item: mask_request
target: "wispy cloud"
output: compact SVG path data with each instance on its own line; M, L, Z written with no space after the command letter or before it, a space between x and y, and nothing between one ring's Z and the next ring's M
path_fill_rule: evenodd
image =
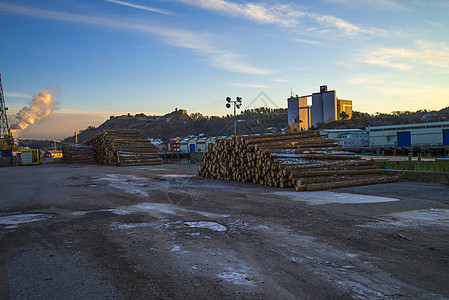
M445 8L449 8L449 1L445 0L424 0L426 1L420 0L414 0L413 3L420 6L425 7L430 7Z
M397 48L377 47L366 52L361 53L357 59L359 62L391 68L404 71L412 69L417 65L422 65L434 67L442 69L444 73L449 73L449 45L442 43L435 43L419 40L414 42L414 48Z
M263 4L251 3L240 3L221 0L177 0L177 1L211 11L215 11L233 17L243 17L261 24L277 24L283 26L288 27L293 25L290 17L297 13L291 11L289 6L285 5L280 5L269 7Z
M335 16L328 15L308 14L313 18L321 25L327 28L332 28L337 30L341 33L349 37L354 37L362 34L377 35L385 35L385 30L378 28L368 28L360 26L355 25Z
M152 12L158 13L166 15L172 15L174 14L170 12L165 10L154 8L149 7L147 6L139 5L127 2L115 0L104 0L104 1L112 3L138 9L147 11Z
M261 24L272 24L287 28L294 29L302 35L330 34L336 32L349 37L356 37L362 34L375 35L384 35L386 31L376 28L367 28L354 24L332 15L323 15L309 12L298 9L297 6L284 4L280 4L269 6L263 3L241 3L222 0L178 0L176 1L204 9L220 13L232 17L240 17ZM309 24L307 28L304 28L305 24ZM389 0L382 0L386 2Z
M431 21L424 21L427 23L435 27L441 28L444 27L444 24L442 23Z
M12 92L5 92L5 96L7 97L22 98L31 98L31 95L22 93Z
M374 1L370 0L328 0L326 1L346 6L349 7L356 7L365 6L379 10L400 10L404 9L402 6L395 1L391 0L378 0Z
M266 85L260 84L242 83L231 83L232 86L244 88L251 88L264 89L268 89L272 87Z
M447 107L447 100L449 97L449 87L441 87L433 85L419 84L413 80L391 80L391 78L380 77L369 74L360 74L345 81L349 83L365 90L365 93L378 95L375 107L377 111L387 108L390 110L406 110L423 109L439 109Z
M319 45L323 44L321 42L309 39L294 38L293 41L300 43L303 43L315 45Z
M0 10L10 13L38 18L92 25L96 25L118 30L123 30L143 33L148 34L162 38L168 44L178 47L190 49L205 57L211 65L228 71L252 74L271 74L275 72L270 70L253 66L245 62L245 58L241 55L230 51L217 48L211 40L209 36L188 30L141 24L120 21L98 16L89 16L58 11L46 10L0 3Z

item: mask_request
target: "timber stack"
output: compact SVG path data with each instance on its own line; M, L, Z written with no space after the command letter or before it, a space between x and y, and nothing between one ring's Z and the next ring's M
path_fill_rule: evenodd
M133 130L126 129L122 130L105 130L95 136L90 140L86 142L86 144L92 146L96 154L97 162L106 165L129 166L162 164L162 160L155 147L149 140L144 140L142 139L138 130Z
M315 131L303 131L274 134L247 136L237 136L230 139L220 139L213 145L209 145L208 151L204 153L203 162L198 171L199 176L216 179L230 181L250 182L275 187L293 187L299 191L310 191L352 186L392 182L397 181L398 177L390 177L383 174L382 170L377 170L373 160L364 160L350 152L342 151L335 140L325 138Z
M79 144L62 144L63 159L64 163L68 163L71 164L75 163L90 164L96 164L94 149L90 146Z

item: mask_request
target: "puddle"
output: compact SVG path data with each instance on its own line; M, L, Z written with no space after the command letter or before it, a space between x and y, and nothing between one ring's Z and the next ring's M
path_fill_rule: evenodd
M141 203L134 205L128 206L124 206L116 208L104 209L88 211L78 211L72 212L72 215L77 216L83 216L90 213L105 212L110 212L116 215L127 215L137 213L143 213L158 219L170 216L177 216L190 215L195 214L203 217L212 218L226 218L230 215L224 215L194 210L185 209L180 207L173 204L165 203Z
M165 215L178 215L177 207L173 206L169 204L159 203L143 203L139 204L130 206L120 207L116 209L109 210L114 214L121 215L125 215L135 213L144 212L149 214L155 217L161 217Z
M172 252L179 252L181 250L180 246L175 246L169 251Z
M112 229L119 230L125 230L140 227L146 227L151 225L148 223L112 223L111 225Z
M184 222L184 226L185 225L191 228L203 228L208 229L220 232L225 231L228 229L226 227L220 224L215 222L203 221L197 221L193 222Z
M246 270L242 270L242 269L235 270L234 268L230 267L226 268L224 272L218 274L218 278L219 278L237 285L244 285L255 286L255 284L252 280L252 276L249 275Z
M146 197L150 196L147 191L141 190L148 185L148 179L143 177L139 177L131 175L115 174L109 174L104 177L99 178L95 180L100 180L109 181L110 183L109 185L112 187L123 190L127 193L132 195L136 195Z
M435 223L439 223L449 225L449 209L430 209L426 210L418 210L405 212L395 213L391 214L391 216L412 221L430 222Z
M8 229L13 229L18 228L20 224L30 223L32 222L41 221L52 217L52 215L44 214L17 214L19 215L14 215L4 216L0 217L0 225L6 225L5 228Z
M429 209L425 210L418 210L393 213L387 216L382 217L377 222L362 224L357 226L361 227L374 228L390 228L411 227L415 227L427 225L449 227L449 209Z
M168 174L166 175L160 175L161 177L172 178L186 178L197 177L194 175L180 175L172 174Z
M365 195L344 193L339 193L326 191L310 192L293 192L287 191L285 192L274 192L274 194L288 197L294 201L301 201L305 202L310 205L321 205L334 203L339 204L356 204L379 203L399 201L399 199Z
M206 221L184 221L186 222L179 221L175 221L177 222L169 223L165 224L164 227L165 229L174 228L179 229L187 227L190 228L197 228L208 229L213 231L222 232L227 230L227 227L216 222ZM194 233L189 233L189 235L196 236L201 234L196 232Z

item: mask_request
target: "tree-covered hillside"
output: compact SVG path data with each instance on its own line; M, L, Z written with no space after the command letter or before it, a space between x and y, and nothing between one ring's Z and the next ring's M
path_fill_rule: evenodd
M341 120L325 123L318 124L317 128L337 129L350 128L365 128L369 126L399 125L404 124L438 122L449 121L449 107L437 111L419 110L415 112L407 111L395 111L389 114L381 113L370 114L356 111L354 111L351 119L347 120Z
M91 126L79 132L78 139L79 144L91 138L96 134L107 129L139 129L143 138L159 138L163 139L203 134L209 136L217 136L232 135L234 131L234 119L232 115L220 117L216 116L204 116L200 113L193 113L188 115L182 111L177 111L161 116L148 116L144 114L117 116L111 116L109 120L97 127ZM449 107L438 111L419 110L415 112L405 111L395 111L390 114L382 113L371 114L355 111L351 119L341 120L326 123L318 124L317 128L337 129L342 128L364 128L370 126L392 125L403 124L449 121ZM238 115L237 134L256 134L282 130L287 127L288 109L260 108L244 110ZM62 142L75 142L75 136L67 138Z
M164 139L169 138L203 134L210 136L217 136L230 135L234 133L234 119L232 115L228 115L223 117L213 116L204 116L200 113L184 114L180 111L176 111L162 116L147 116L143 114L118 116L111 116L109 120L97 127L91 126L83 130L78 133L78 142L81 143L91 138L96 134L107 129L139 129L143 138L160 138ZM281 130L287 126L287 109L258 108L243 111L238 116L238 134L253 134L269 132L273 130ZM64 142L75 143L75 136L65 138Z

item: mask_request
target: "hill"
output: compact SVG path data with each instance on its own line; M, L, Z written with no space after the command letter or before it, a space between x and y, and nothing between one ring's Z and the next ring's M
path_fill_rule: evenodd
M84 130L81 130L78 135L78 142L81 143L88 140L101 131L108 129L139 129L143 138L157 138L166 139L176 137L180 137L203 134L209 136L214 136L231 135L234 131L234 121L233 116L229 115L223 117L213 116L204 116L200 113L187 114L182 110L178 110L162 116L146 116L145 114L113 116L98 127L90 126ZM238 134L254 134L268 132L272 130L280 130L287 126L287 109L257 108L243 111L238 117ZM75 136L71 136L63 140L63 142L71 143L75 143Z
M234 131L234 120L232 115L220 117L216 116L204 116L200 113L193 113L189 115L183 110L178 110L162 116L146 116L145 114L113 116L98 127L90 126L78 133L78 143L88 140L101 131L108 129L139 129L143 138L157 138L164 139L203 134L209 136L233 135ZM362 128L370 126L397 125L404 124L449 121L449 107L438 111L419 110L415 112L405 111L395 111L390 114L382 113L371 114L355 111L351 119L318 124L315 129L325 128L329 129ZM261 107L254 109L245 110L238 115L238 129L237 134L256 134L274 131L279 131L287 127L287 119L288 113L287 109L274 109ZM65 138L62 142L75 143L75 136Z
M341 120L325 123L319 123L317 126L318 129L324 128L331 129L365 128L369 126L374 126L397 125L418 123L441 122L449 120L449 107L437 111L419 110L415 112L407 111L395 111L390 114L382 113L371 114L355 111L354 111L351 119L345 120Z

